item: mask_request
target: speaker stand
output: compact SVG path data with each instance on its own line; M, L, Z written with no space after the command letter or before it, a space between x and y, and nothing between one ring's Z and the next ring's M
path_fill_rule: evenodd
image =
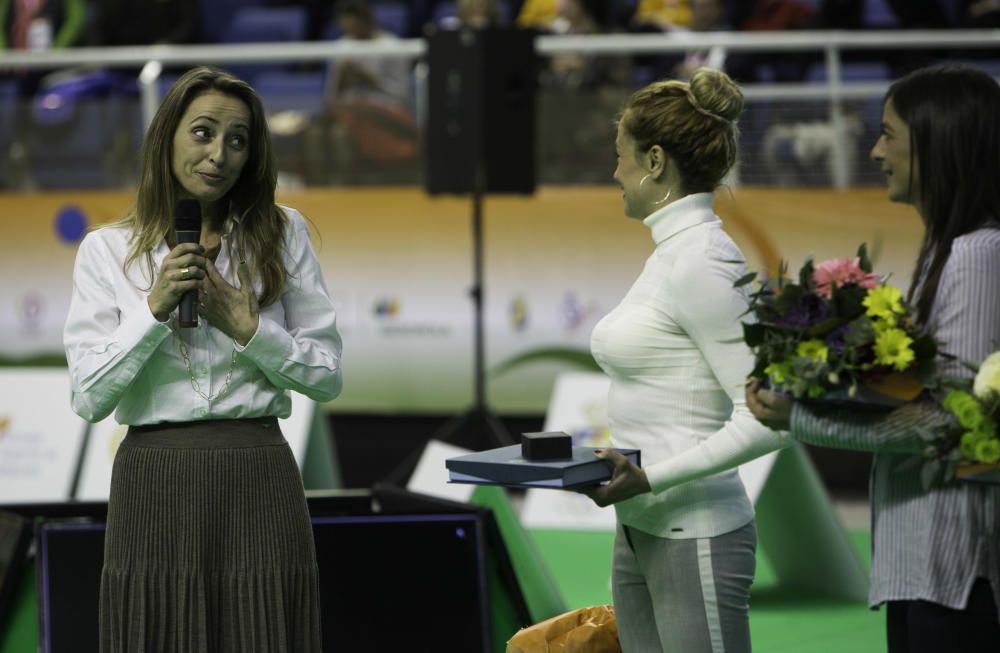
M474 403L460 415L443 426L433 437L452 444L470 446L475 449L500 447L514 444L514 440L506 430L501 421L489 410L486 399L485 376L485 334L483 296L483 206L485 181L484 166L480 160L476 174L472 200L473 281L469 293L473 302L474 324ZM485 443L485 447L475 445Z
M483 175L479 172L476 176L475 190L472 194L473 278L473 284L469 292L473 300L474 314L474 393L473 404L456 417L451 419L429 437L453 445L476 450L508 446L516 443L502 423L488 408L485 395L485 346L483 310L483 265L482 210L484 191ZM397 465L381 482L392 485L405 486L417 465L423 452L422 447L413 452Z

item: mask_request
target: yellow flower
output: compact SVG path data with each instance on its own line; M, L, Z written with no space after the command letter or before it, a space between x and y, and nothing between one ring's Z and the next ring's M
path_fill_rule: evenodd
M981 399L985 399L992 394L1000 394L1000 350L990 355L983 361L975 378L973 389L974 394Z
M1000 442L994 437L989 439L981 440L976 443L974 452L976 460L983 463L990 464L994 464L1000 461Z
M809 358L815 361L827 362L828 354L829 351L826 345L820 339L812 339L799 343L796 352L797 356Z
M791 364L787 361L777 363L770 363L764 370L764 372L771 381L776 385L780 385L786 382L791 375Z
M912 340L902 329L891 328L876 333L874 347L876 363L891 366L900 371L905 370L915 359L914 353L910 347Z
M896 315L890 313L872 319L872 324L875 332L877 333L897 327Z
M895 320L894 314L903 314L902 296L900 290L890 285L880 285L867 291L862 303L866 308L866 315L875 318L882 318Z

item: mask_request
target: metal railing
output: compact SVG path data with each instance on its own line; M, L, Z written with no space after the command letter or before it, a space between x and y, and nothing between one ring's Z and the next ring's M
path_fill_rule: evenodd
M851 51L924 50L934 48L955 48L964 51L1000 48L1000 30L960 30L892 31L711 32L695 33L538 36L535 48L541 57L572 53L598 55L640 55L682 53L721 46L728 52L821 52L825 58L826 82L747 84L741 87L748 100L776 99L827 100L833 133L833 186L843 188L849 184L849 164L844 142L845 125L843 100L877 97L885 92L888 82L843 82L842 77L843 52ZM148 124L159 103L156 81L163 66L206 64L315 62L334 61L344 58L357 59L400 58L418 60L426 56L426 42L422 39L402 39L394 41L363 42L355 41L166 46L96 48L92 47L36 52L0 52L0 69L51 69L71 67L142 68L139 83L144 124Z

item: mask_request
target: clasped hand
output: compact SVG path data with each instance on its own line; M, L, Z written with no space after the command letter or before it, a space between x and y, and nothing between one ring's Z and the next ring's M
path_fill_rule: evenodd
M764 387L759 379L752 379L747 385L745 391L747 406L760 423L774 430L789 430L790 420L792 401L788 398L774 393Z
M612 477L606 485L581 490L600 507L605 507L651 491L645 470L630 462L626 456L612 449L600 449L595 451L596 456L605 460L613 465Z
M165 322L186 292L196 289L199 293L199 314L212 325L244 346L255 333L258 325L259 308L247 264L241 261L237 268L239 287L235 287L226 281L212 262L204 256L204 247L194 243L182 243L173 248L163 261L160 271L147 299L148 306L158 321Z

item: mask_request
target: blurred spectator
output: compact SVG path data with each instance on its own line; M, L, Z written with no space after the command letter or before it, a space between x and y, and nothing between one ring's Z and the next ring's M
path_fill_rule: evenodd
M499 5L497 0L457 0L457 27L473 29L483 29L500 26L502 23Z
M640 0L633 18L633 23L638 27L651 27L663 31L668 31L679 28L686 28L691 26L692 19L691 0Z
M396 58L367 58L358 60L342 59L330 63L327 84L326 110L333 146L334 164L346 177L367 166L384 167L413 161L417 157L418 133L412 107L411 64L408 60ZM396 36L379 28L375 23L371 7L366 0L338 0L335 5L336 19L345 41L395 41Z
M727 7L723 0L691 0L691 32L730 31L732 26L727 19ZM695 70L702 67L706 67L720 70L724 69L727 56L726 49L718 45L711 48L693 51L688 53L675 69L674 76L685 80L689 79Z
M958 19L960 27L991 29L1000 28L1000 0L961 0L958 7L959 13Z
M99 45L113 46L165 44L183 44L197 42L200 29L199 0L97 0Z
M516 18L516 26L523 28L533 28L542 31L549 31L558 14L558 8L561 0L525 0Z
M330 101L341 101L351 98L358 98L404 106L410 106L410 63L398 58L342 60L331 62L329 68L328 91ZM343 33L342 39L348 41L395 41L398 37L379 28L374 21L372 10L367 0L338 0L335 6L337 25Z
M0 15L3 21L0 33L0 49L40 51L56 48L72 47L78 43L83 32L85 9L85 0L0 0Z
M0 50L16 50L38 52L53 49L71 47L78 44L84 31L85 0L0 0ZM9 160L12 180L6 183L26 189L34 188L28 169L25 135L32 128L31 103L50 71L29 69L0 70L2 76L11 76L16 80L18 100L13 119L16 126L9 150L0 154Z
M750 53L737 53L727 58L726 70L737 82L746 83L766 81L789 82L804 80L809 65L818 58L815 53L787 53L776 56L771 53L760 54ZM817 19L817 10L811 3L804 0L757 0L749 14L737 28L746 31L787 31L815 28Z
M593 87L609 81L611 68L615 65L615 59L611 57L580 53L564 53L552 56L544 76L546 85L568 88ZM556 4L556 13L544 29L552 34L583 35L600 33L602 30L588 3L583 0L560 0Z
M800 29L812 27L817 12L812 4L804 0L757 0L753 11L740 28L747 31L780 31Z

